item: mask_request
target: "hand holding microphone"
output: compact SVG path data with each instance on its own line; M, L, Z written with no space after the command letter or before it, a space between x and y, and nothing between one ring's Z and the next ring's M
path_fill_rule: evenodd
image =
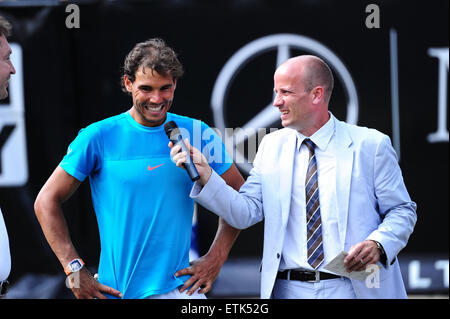
M168 146L171 148L170 154L173 160L178 167L182 167L186 169L192 181L198 180L203 185L205 185L211 176L212 170L203 154L196 148L190 145L189 140L186 138L183 142L183 138L178 127L174 121L170 121L165 124L164 127L166 133L170 141Z

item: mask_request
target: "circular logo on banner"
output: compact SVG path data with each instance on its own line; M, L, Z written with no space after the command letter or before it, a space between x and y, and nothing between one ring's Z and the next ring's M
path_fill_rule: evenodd
M240 49L229 59L220 72L213 88L211 101L211 105L213 112L215 127L219 129L224 139L227 150L233 158L237 165L248 174L253 166L248 160L251 156L243 153L242 148L236 146L246 141L253 132L255 134L263 128L268 128L274 123L280 119L279 111L273 105L271 101L258 113L253 116L251 120L238 129L227 128L227 123L225 123L225 112L227 96L231 85L234 80L245 65L258 56L269 51L276 51L277 58L276 67L291 57L290 52L291 49L299 49L315 55L325 60L334 72L335 76L342 83L347 100L347 107L346 122L352 124L356 124L358 117L358 99L356 89L352 78L349 72L342 62L332 51L322 44L315 40L304 36L293 34L276 34L257 39L249 43Z

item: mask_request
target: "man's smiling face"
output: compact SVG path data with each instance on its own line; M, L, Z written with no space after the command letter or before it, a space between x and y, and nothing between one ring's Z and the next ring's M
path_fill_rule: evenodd
M0 36L0 100L8 97L8 89L9 81L11 74L15 74L15 69L10 59L11 51L9 44L4 35Z
M134 82L132 82L125 76L124 80L127 91L131 93L133 101L133 107L130 113L132 116L139 124L152 127L162 125L172 104L177 81L173 79L171 75L162 75L148 67L144 68L140 67L136 73Z

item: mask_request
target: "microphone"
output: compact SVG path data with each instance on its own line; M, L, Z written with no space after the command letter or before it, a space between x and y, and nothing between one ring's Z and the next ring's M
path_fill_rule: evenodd
M187 157L187 161L182 165L187 171L190 177L193 182L201 178L200 177L191 157L189 151L186 146L182 135L177 124L173 121L169 121L164 125L164 129L166 134L171 142L175 145L179 144L181 147L181 152L186 152L188 156Z

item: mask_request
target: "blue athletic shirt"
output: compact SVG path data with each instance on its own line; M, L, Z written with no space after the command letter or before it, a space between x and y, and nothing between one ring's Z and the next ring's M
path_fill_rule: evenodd
M79 132L60 164L65 171L81 182L89 175L93 205L98 223L101 247L99 267L99 281L122 292L124 298L143 298L150 295L166 293L183 284L190 276L174 277L175 272L189 266L189 254L194 203L189 194L193 184L186 171L176 166L170 157L169 141L163 126L153 127L142 126L133 119L129 111L89 125ZM188 137L191 143L203 152L213 169L220 175L229 169L232 163L219 136L203 122L168 112L166 122L172 120L177 123L184 137Z

